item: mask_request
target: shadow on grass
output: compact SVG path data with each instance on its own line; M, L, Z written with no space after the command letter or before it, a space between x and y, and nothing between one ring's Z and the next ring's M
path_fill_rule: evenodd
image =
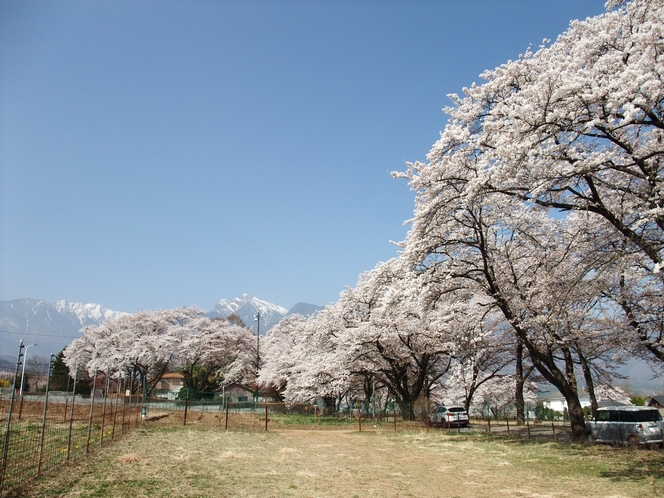
M664 450L653 449L645 447L632 448L625 446L616 446L593 444L558 442L550 440L544 440L508 437L490 434L476 434L475 437L461 435L455 436L460 440L476 440L481 439L487 442L497 442L509 446L550 447L554 446L560 451L575 457L580 457L587 461L598 459L605 468L595 474L599 477L609 479L616 482L635 482L650 481L659 488L664 486Z
M664 481L664 455L661 451L641 449L619 449L621 459L615 458L615 467L598 473L600 477L608 478L614 481L641 481L649 479L655 481Z

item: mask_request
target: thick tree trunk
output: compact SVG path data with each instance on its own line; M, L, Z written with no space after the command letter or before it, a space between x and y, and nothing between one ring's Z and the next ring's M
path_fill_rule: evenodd
M516 379L515 390L515 400L517 424L525 424L525 404L523 390L525 381L523 367L523 352L524 348L522 340L517 337L516 360L516 371L515 375Z
M572 431L572 440L576 442L587 442L587 435L583 410L579 400L577 392L570 392L568 393L563 393L567 403L571 429Z
M414 403L413 399L406 398L399 401L400 410L402 415L402 420L414 420L415 418Z
M333 415L336 411L336 398L334 397L325 397L323 398L324 408L324 415Z
M598 407L598 405L594 389L594 382L591 371L589 362L588 362L586 357L577 349L577 353L579 357L581 364L587 389L591 404L592 417L595 417Z

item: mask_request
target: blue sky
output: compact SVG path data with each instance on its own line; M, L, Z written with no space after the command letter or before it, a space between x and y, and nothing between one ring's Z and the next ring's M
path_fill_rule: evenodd
M196 304L209 311L216 301L246 292L288 308L300 301L322 305L335 301L345 286L356 284L358 274L397 254L390 240L403 240L415 198L405 182L392 179L388 171L405 169L405 161L423 160L446 123L447 95L480 80L479 74L566 30L570 20L603 13L604 1L461 0L435 1L183 1L161 0L66 1L4 0L0 4L0 300L26 297L100 304L115 310L130 311Z

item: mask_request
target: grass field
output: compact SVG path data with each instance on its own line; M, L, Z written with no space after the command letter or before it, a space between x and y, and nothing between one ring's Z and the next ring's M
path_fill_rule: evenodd
M58 468L43 478L26 484L12 495L26 497L213 497L241 496L268 497L480 497L495 496L546 497L611 497L664 496L664 452L523 440L510 440L482 434L454 434L418 431L406 432L368 431L360 433L346 428L321 430L283 429L266 432L228 432L207 428L150 428L139 430L85 458Z

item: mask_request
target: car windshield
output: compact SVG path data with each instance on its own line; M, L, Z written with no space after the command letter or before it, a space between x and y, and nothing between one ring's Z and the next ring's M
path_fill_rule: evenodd
M460 407L452 407L448 409L450 410L448 411L453 412L464 412L465 410L464 408Z

